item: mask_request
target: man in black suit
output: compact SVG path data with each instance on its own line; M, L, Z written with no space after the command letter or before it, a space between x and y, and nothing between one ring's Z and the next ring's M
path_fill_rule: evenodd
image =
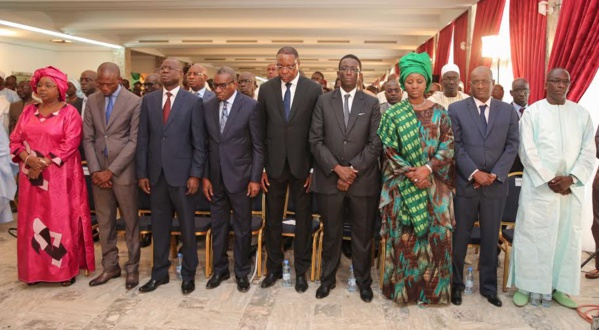
M183 259L182 270L182 294L191 293L195 288L194 279L198 262L194 220L195 202L200 180L204 175L205 157L205 130L202 100L179 86L182 75L182 68L177 60L169 58L165 60L159 68L163 89L146 95L142 99L137 151L137 169L138 185L145 193L150 194L152 234L154 238L152 279L140 288L141 293L155 290L158 286L169 282L168 270L170 266L169 253L172 220L175 210L180 223Z
M282 275L283 252L281 248L282 232L282 219L284 212L285 196L288 185L290 188L290 197L296 208L296 225L294 245L294 254L296 277L296 292L305 292L308 287L305 274L311 262L311 246L310 242L312 222L311 198L310 189L312 159L308 138L312 115L317 99L322 93L321 85L299 75L300 60L297 51L291 47L283 47L278 51L276 65L279 75L262 84L258 96L259 107L265 118L266 123L265 156L265 171L262 175L262 187L266 195L266 246L268 254L267 267L268 274L261 284L262 288L271 287Z
M501 308L502 302L497 296L497 246L500 224L508 191L507 176L517 154L519 145L518 117L512 106L497 99L491 98L493 80L491 70L485 67L476 67L470 75L471 97L451 104L448 109L454 134L456 170L456 195L454 200L456 224L453 242L452 304L461 305L461 292L464 288L463 270L465 258L474 222L479 221L481 230L480 275L480 293L493 305Z
M229 67L222 67L215 73L214 84L216 96L205 103L205 120L208 139L208 161L202 182L203 193L211 203L214 274L206 285L209 289L218 287L221 282L229 278L229 272L227 252L231 209L233 213L231 224L235 235L234 255L235 259L234 269L238 291L247 292L250 286L248 276L251 268L249 255L251 246L251 222L252 200L260 192L260 181L263 169L263 140L264 136L263 121L255 100L237 91L236 71Z
M371 287L372 279L370 273L372 241L373 241L381 178L378 161L382 151L382 144L377 132L381 117L378 99L368 95L356 87L361 68L361 62L356 56L351 54L343 57L339 63L338 76L341 81L341 88L321 96L316 104L311 125L310 136L311 149L316 161L312 189L317 195L324 226L323 265L321 284L316 293L316 298L325 298L335 286L337 267L339 263L343 233L343 219L347 209L351 226L351 239L352 261L361 299L366 302L371 302L373 295Z
M528 106L528 101L530 94L530 90L529 83L526 79L522 78L518 78L513 81L512 86L510 93L513 99L512 105L518 114L518 118L521 118L524 112ZM523 172L523 165L518 154L516 157L512 167L511 166L510 172Z

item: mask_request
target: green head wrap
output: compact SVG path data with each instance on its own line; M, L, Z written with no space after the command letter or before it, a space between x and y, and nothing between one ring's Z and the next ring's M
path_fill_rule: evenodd
M399 61L400 77L399 81L403 90L405 90L405 81L408 76L413 73L417 73L423 76L426 80L426 88L425 92L428 92L432 81L432 67L431 60L429 56L426 52L419 54L414 52L406 55L402 57Z

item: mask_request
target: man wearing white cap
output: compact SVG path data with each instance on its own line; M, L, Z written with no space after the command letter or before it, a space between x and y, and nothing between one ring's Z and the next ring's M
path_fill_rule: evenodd
M4 96L9 103L12 103L17 102L21 100L17 93L11 89L5 88L4 81L4 80L6 76L4 72L0 71L0 96Z
M446 109L447 109L449 105L455 102L471 97L464 93L459 91L460 77L459 70L458 66L452 63L449 63L442 67L441 73L441 77L440 82L443 88L443 91L437 91L427 99L430 100L441 105Z

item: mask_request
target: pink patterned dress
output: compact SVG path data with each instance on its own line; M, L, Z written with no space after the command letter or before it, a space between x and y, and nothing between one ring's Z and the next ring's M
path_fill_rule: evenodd
M45 117L40 114L36 105L29 105L24 110L14 130L10 136L10 149L14 161L20 163L19 181L18 230L18 279L26 283L41 282L60 282L67 281L76 276L80 269L94 270L95 266L90 214L85 181L78 149L82 135L82 120L76 109L70 105L66 105L58 111ZM24 150L51 159L53 164L43 170L38 180L30 181L26 175L28 168L17 155Z

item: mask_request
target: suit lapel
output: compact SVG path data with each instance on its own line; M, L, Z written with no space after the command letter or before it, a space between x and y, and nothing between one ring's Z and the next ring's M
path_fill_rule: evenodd
M468 105L468 109L471 115L473 120L478 128L480 133L483 138L486 138L486 133L480 118L479 111L476 106L476 104L473 98L469 98Z
M100 110L99 113L101 116L100 120L103 131L106 132L107 128L106 117L105 98L104 96L103 96L99 98L97 104L98 109Z
M166 130L173 121L176 116L176 114L181 106L181 104L185 102L185 98L187 97L189 92L184 91L182 88L180 88L175 98L175 100L171 105L171 109L166 124L165 124L163 129Z
M498 107L499 104L495 101L491 100L489 112L489 118L487 130L485 137L486 138L493 127L499 115L499 111L500 111Z
M358 90L355 94L354 97L348 122L347 131L349 133L353 127L361 110L363 109L364 101L364 97L363 92Z
M210 113L210 119L213 123L213 127L215 127L216 131L216 135L218 138L219 143L221 138L220 125L220 118L219 118L221 102L219 101L214 103L217 105L214 107Z
M115 120L115 118L119 116L122 111L117 111L117 109L121 109L125 102L123 95L124 91L121 91L117 97L114 105L113 106L113 110L110 117L108 122L106 125L106 130L109 130L108 129Z
M274 90L274 95L276 103L278 106L278 112L282 119L283 123L287 123L286 122L284 107L281 88L281 81L280 77L272 78L275 80L272 85L272 87Z
M293 102L291 106L289 118L289 119L288 123L292 121L295 115L301 108L300 103L305 99L304 95L306 92L305 83L306 83L301 75L298 80L298 83L295 89L295 92L293 98Z
M344 136L346 133L346 128L344 120L343 111L343 106L342 102L341 93L339 89L335 89L332 96L331 101L334 113L340 127L341 131Z
M240 111L242 102L243 102L240 95L240 92L237 92L237 94L234 100L226 122L221 137L225 136L228 131L233 124L232 123L233 121Z

